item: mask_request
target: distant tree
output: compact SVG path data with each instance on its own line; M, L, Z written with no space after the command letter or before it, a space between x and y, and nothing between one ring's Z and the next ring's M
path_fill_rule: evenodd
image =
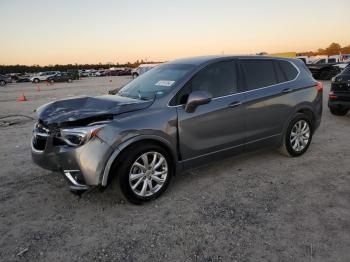
M341 53L344 54L350 54L350 45L346 46L342 48L341 49Z
M336 55L340 53L341 49L341 48L340 44L337 43L333 43L329 45L325 50L325 54L329 56L332 55Z
M326 54L326 50L321 48L318 49L316 54L319 55L325 55Z

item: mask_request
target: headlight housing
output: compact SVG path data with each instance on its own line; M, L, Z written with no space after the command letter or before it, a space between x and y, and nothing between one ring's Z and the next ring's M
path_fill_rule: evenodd
M76 147L82 146L94 137L97 137L98 132L105 126L103 125L93 125L95 126L90 126L77 128L61 129L60 132L57 137L59 139L69 146Z

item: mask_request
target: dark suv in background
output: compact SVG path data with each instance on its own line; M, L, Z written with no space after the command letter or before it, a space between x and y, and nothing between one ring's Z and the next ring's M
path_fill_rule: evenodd
M66 72L60 72L56 74L47 78L47 81L52 83L55 82L67 82L71 83L73 80L73 76Z
M342 116L347 114L350 108L350 66L347 66L343 71L332 79L330 94L329 95L328 106L332 114Z
M107 95L96 97L85 97L63 100L50 103L38 108L38 121L34 128L32 142L32 156L34 161L43 168L61 171L73 190L85 190L93 186L106 187L112 179L117 179L123 193L131 202L138 203L152 199L164 192L170 181L171 177L182 170L209 163L215 160L263 147L279 148L284 154L294 157L299 156L306 152L311 142L313 134L320 124L322 109L322 85L315 81L301 60L256 56L217 56L215 57L201 57L177 60L157 66L124 86L116 95Z

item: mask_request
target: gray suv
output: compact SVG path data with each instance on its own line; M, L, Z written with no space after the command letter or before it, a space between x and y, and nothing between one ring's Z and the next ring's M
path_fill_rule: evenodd
M280 148L284 154L294 157L302 155L309 147L313 134L320 124L322 111L322 85L315 81L301 60L260 56L216 56L183 59L163 64L151 70L127 84L114 95L105 95L97 97L84 97L57 101L44 105L37 109L38 119L33 131L32 143L32 155L34 162L43 168L60 171L70 184L73 191L83 191L94 186L106 187L113 179L117 179L126 198L133 203L139 203L153 199L165 191L172 177L182 170L209 163L217 159L264 147Z

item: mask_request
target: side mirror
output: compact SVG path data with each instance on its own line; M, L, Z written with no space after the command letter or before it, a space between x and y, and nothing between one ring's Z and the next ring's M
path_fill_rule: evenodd
M194 112L197 106L209 103L212 98L212 96L209 92L205 91L195 91L191 93L190 94L188 98L185 106L185 110L187 113L191 113Z

